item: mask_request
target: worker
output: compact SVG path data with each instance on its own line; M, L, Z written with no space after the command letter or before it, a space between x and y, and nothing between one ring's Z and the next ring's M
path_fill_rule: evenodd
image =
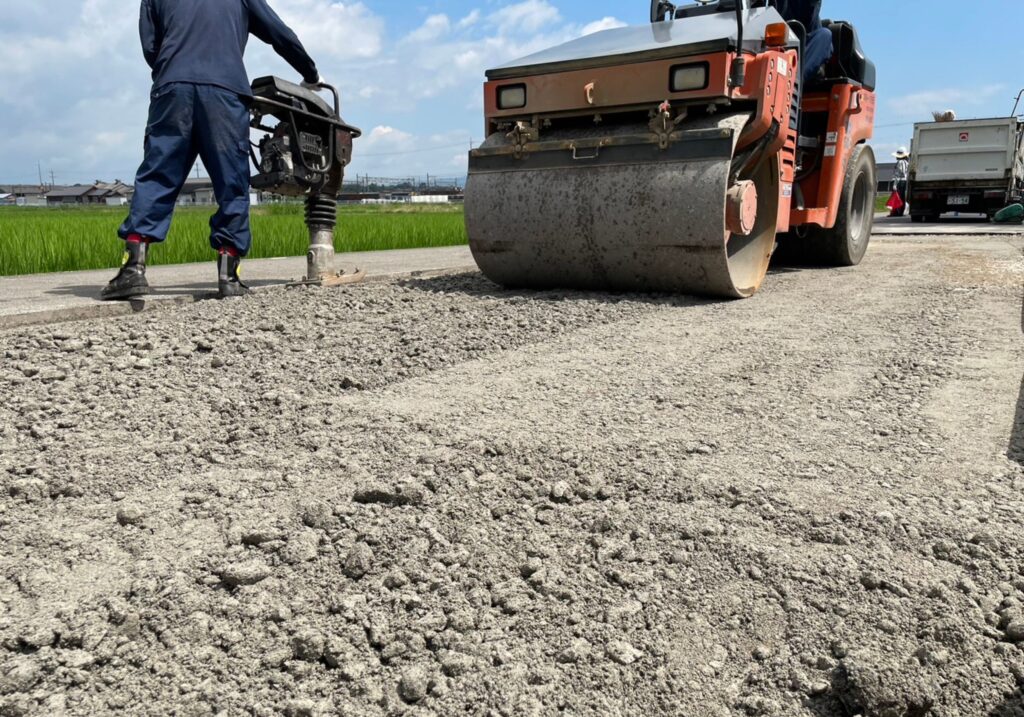
M152 71L153 82L144 145L144 158L137 175L129 215L117 232L127 247L124 266L101 294L104 300L126 299L147 294L146 263L150 245L166 240L176 200L198 156L209 174L219 210L210 221L210 244L218 254L218 286L221 297L245 295L249 291L239 277L240 260L249 253L252 241L249 217L249 100L252 92L242 60L249 33L268 44L301 75L305 89L317 89L322 83L317 67L295 34L263 0L141 0L140 31L143 54Z
M831 31L823 26L820 17L822 0L778 0L778 9L786 21L799 21L806 30L803 55L801 59L802 71L802 82L804 86L817 75L818 71L825 65L832 56L834 51L833 38Z
M899 210L892 210L889 216L900 217L904 216L907 206L907 193L909 177L909 170L910 166L909 157L906 147L900 147L892 156L898 160L893 175L893 190L898 194L901 201L901 206Z

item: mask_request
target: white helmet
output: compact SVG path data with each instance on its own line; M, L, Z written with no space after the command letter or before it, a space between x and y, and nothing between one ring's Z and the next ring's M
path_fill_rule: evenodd
M898 159L904 159L909 157L909 155L906 146L902 146L892 155Z

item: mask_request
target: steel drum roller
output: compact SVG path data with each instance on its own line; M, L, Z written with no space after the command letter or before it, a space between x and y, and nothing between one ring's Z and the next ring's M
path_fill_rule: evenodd
M746 192L748 219L751 215L750 201L756 197L756 215L749 235L732 234L727 227L727 198L737 139L750 114L738 113L707 117L682 125L667 149L652 143L648 126L624 126L613 132L567 131L537 146L539 151L508 154L514 138L496 133L472 156L466 196L466 219L472 253L485 276L506 287L689 293L741 298L754 294L762 280L774 246L779 191L777 170L771 160L762 163L749 178L757 192ZM593 146L593 136L603 137L608 144Z

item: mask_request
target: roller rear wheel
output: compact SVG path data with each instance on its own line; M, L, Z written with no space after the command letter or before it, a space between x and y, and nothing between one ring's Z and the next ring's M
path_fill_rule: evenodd
M818 232L819 252L823 263L832 266L856 266L863 260L869 245L874 222L874 198L877 185L874 153L868 145L859 145L854 149L849 162L840 201L839 214L834 228Z

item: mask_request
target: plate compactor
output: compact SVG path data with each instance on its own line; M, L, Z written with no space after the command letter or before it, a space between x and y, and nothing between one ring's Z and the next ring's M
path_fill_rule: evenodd
M875 112L875 67L863 54L855 29L846 22L824 22L834 38L834 56L806 87L801 86L801 59L806 31L799 23L787 23L769 0L705 0L682 8L654 0L649 25L603 31L489 71L485 87L486 141L470 153L465 219L473 255L485 276L507 287L688 293L741 299L753 295L761 285L776 247L789 245L803 260L835 266L857 265L865 254L873 226L877 171L870 146Z
M341 118L339 92L327 84L319 88L332 92L334 99L333 107L313 91L275 77L263 77L252 82L252 128L268 133L259 143L259 156L250 149L257 173L250 181L254 189L278 195L305 198L305 219L310 235L310 247L307 257L307 272L304 284L332 286L357 282L365 277L362 273L340 274L334 267L334 235L337 222L337 198L343 182L345 168L352 161L353 140L361 136L360 130L345 123ZM267 125L268 118L277 121L272 127Z

